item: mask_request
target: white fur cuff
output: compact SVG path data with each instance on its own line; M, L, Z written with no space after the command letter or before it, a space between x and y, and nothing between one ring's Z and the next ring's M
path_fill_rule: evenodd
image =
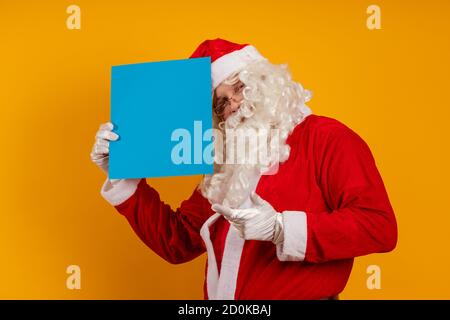
M283 219L283 231L284 241L276 246L277 256L280 261L303 261L305 257L307 242L307 222L306 213L301 211L284 211L282 215Z
M101 194L111 205L116 206L124 202L134 194L141 179L111 179L113 180L106 179L103 185L101 190Z

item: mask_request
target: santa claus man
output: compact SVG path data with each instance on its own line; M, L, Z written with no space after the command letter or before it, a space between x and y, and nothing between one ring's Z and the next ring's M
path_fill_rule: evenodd
M251 163L216 163L214 174L205 176L190 198L185 200L176 211L161 201L157 191L146 183L145 179L106 180L101 190L102 196L126 218L135 232L147 246L168 262L177 264L189 261L207 251L204 291L204 299L324 299L337 296L345 287L351 271L354 257L393 250L397 241L397 229L396 220L383 183L368 145L353 131L337 120L313 114L306 104L311 97L311 93L293 80L286 66L272 64L252 45L232 43L221 39L203 41L190 58L211 57L212 67L214 125L225 134L224 144L229 144L227 137L229 130L251 128L259 132L276 129L278 133L251 153L274 143L279 147L267 160ZM106 172L108 168L109 142L118 139L111 123L100 126L91 155L92 160Z

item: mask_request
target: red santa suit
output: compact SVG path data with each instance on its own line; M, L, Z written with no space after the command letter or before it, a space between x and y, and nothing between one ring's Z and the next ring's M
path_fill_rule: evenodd
M224 217L212 211L210 203L197 190L175 210L161 201L157 191L147 184L145 180L119 180L112 184L107 179L100 193L126 218L137 235L156 253L168 262L177 264L189 261L207 251L208 255L204 289L205 299L318 299L337 295L343 290L351 272L354 257L372 253L387 252L395 247L397 239L397 229L396 220L381 177L369 147L357 134L339 121L324 116L308 115L294 130L287 141L291 148L289 159L281 164L277 174L262 176L257 182L256 193L271 204L283 217L284 240L279 246L267 241L243 240Z
M206 252L208 256L205 273L204 292L205 299L317 299L335 296L343 290L351 272L354 257L379 252L387 252L395 247L397 239L396 220L380 175L368 146L357 134L343 124L333 119L312 114L305 104L304 118L295 127L286 140L291 149L289 158L281 164L276 174L255 177L253 182L257 194L282 215L284 240L276 245L269 241L245 240L239 236L237 229L222 216L211 209L211 204L197 190L175 210L161 201L157 191L147 184L145 179L106 180L100 192L128 221L135 232L145 244L161 257L171 263L183 263L191 260ZM213 89L229 76L250 63L266 59L252 46L235 44L222 39L206 40L196 49L191 58L210 56Z

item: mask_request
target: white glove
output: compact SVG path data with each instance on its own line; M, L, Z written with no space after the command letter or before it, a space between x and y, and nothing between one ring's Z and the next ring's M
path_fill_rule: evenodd
M252 207L245 209L234 209L218 204L213 204L212 209L216 212L222 215L238 230L241 237L247 240L252 240L271 241L275 244L280 244L283 240L283 227L282 216L266 201L253 192L251 196Z
M91 152L90 156L92 161L98 166L108 175L109 155L109 141L115 141L120 137L116 133L112 132L113 127L113 123L107 122L109 123L102 124L96 134L96 139Z

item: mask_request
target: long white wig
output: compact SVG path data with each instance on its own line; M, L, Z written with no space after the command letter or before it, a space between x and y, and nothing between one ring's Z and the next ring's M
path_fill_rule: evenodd
M284 162L289 158L290 149L285 140L293 130L311 111L305 104L311 99L311 92L292 80L291 75L286 64L276 65L264 60L249 65L242 71L229 77L224 83L231 85L240 80L244 83L243 100L238 111L228 117L226 121L221 122L217 115L214 116L214 125L225 137L225 145L228 129L243 129L250 128L260 132L276 129L278 134L267 140L268 145L277 145L277 154L271 154L270 163L215 163L214 173L210 175L205 175L198 187L204 197L208 199L210 203L222 203L233 208L237 208L242 205L254 188L251 181L264 172L271 166ZM215 152L221 152L222 145L215 143ZM257 150L250 150L250 152L257 152Z

